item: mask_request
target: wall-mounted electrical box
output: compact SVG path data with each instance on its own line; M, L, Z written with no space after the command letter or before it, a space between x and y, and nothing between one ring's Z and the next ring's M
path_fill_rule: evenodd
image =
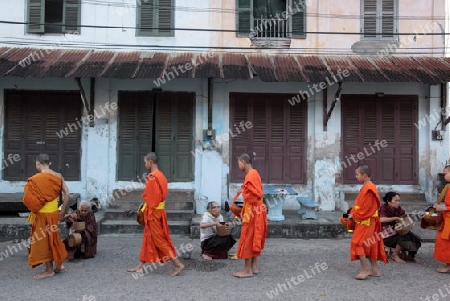
M435 141L440 141L444 140L444 137L445 131L441 130L432 130L432 140Z
M203 137L210 140L215 140L216 132L215 134L215 129L207 129L203 130Z

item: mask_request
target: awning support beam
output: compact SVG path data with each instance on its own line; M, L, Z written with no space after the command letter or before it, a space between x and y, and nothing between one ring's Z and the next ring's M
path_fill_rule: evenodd
M327 97L326 92L327 94L327 89L325 89L323 90L324 96L323 100L324 110L323 131L327 131L327 126L328 120L329 120L337 102L339 100L341 91L342 91L342 82L338 82L339 87L335 94L334 99L331 105L329 110L327 112Z
M85 111L89 117L88 119L89 121L89 126L92 127L94 126L94 116L92 108L93 108L94 104L94 99L95 95L94 91L95 87L95 78L91 78L90 93L90 101L87 100L85 92L82 85L80 77L76 77L75 80L78 86L81 98Z

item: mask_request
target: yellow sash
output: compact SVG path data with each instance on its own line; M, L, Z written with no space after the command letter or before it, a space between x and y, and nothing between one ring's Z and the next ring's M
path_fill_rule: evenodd
M55 199L52 201L44 203L46 204L37 212L42 213L51 213L57 211L58 211L58 199ZM32 222L32 214L34 213L30 213L28 217L28 222Z
M161 202L160 202L158 206L153 209L158 209L160 210L165 208L165 201ZM141 211L144 212L147 207L147 205L145 202L144 205L141 207Z
M358 224L363 225L370 226L370 218L360 221L354 219L355 223ZM371 217L371 218L374 217L378 217L378 209Z

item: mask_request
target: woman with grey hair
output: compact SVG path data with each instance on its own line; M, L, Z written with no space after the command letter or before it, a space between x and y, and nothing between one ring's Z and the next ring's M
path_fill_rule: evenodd
M209 202L207 205L207 211L203 213L200 225L200 236L202 252L202 256L205 260L220 259L228 259L228 252L234 245L236 241L231 235L221 236L217 236L217 227L223 225L220 223L224 223L226 229L229 230L229 224L224 222L223 216L219 213L221 208L216 202Z
M68 243L67 237L64 241L68 255L66 259L70 260L78 258L84 259L91 258L95 257L97 250L97 239L98 233L97 228L97 224L94 213L92 210L91 203L87 201L81 201L79 205L79 209L74 212L70 214L65 214L66 227L71 228L74 222L85 222L85 228L82 230L75 230L74 232L80 233L82 239L80 245L70 247Z

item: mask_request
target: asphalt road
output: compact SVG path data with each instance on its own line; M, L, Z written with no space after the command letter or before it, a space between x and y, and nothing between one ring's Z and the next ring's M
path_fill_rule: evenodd
M27 253L25 249L19 250L18 242L0 242L0 279L1 287L0 300L67 300L71 301L142 300L209 300L213 301L230 300L339 300L365 301L374 300L450 300L450 275L438 273L434 270L442 264L432 259L434 244L424 243L417 256L423 264L397 264L391 260L388 264L381 264L382 277L372 277L363 281L354 280L353 276L358 272L359 263L349 261L349 239L327 240L268 239L261 260L261 273L251 278L237 279L231 274L243 268L243 260L218 260L210 262L201 259L199 241L183 237L173 237L176 250L194 248L190 259L182 259L187 268L178 277L169 277L172 264L149 266L144 276L129 273L125 270L137 264L141 240L141 236L100 236L96 259L78 260L65 263L66 269L63 273L36 281L32 277L35 273L43 270L43 265L33 270L27 264Z

